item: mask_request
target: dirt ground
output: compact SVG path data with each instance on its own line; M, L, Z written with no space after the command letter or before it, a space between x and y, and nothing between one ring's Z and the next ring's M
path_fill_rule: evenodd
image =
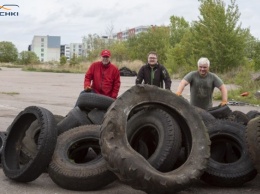
M12 122L19 112L29 106L40 106L50 110L53 114L65 116L74 106L80 92L82 91L83 87L84 74L47 73L33 72L25 72L17 68L9 68L1 67L0 74L0 131L5 131ZM23 184L14 182L5 177L4 173L0 169L0 193L16 194L21 193L25 194L32 193L36 194L51 193L59 194L74 193L81 193L62 189L52 182L48 174L43 174L37 179L31 183ZM224 188L211 186L199 181L194 185L179 193L184 194L194 193L207 194L232 194L241 193L260 194L260 177L259 175L252 181L247 183L243 186L239 188ZM109 193L140 194L145 192L135 190L128 186L120 183L117 181L109 185L102 190L83 193ZM121 77L121 86L119 94L121 94L134 85L135 77ZM260 106L247 106L229 106L233 110L239 110L245 113L251 110L260 110ZM173 80L171 90L175 92L180 80ZM183 91L183 96L189 100L189 86ZM228 85L228 89L235 87L231 85ZM216 100L213 105L220 104Z

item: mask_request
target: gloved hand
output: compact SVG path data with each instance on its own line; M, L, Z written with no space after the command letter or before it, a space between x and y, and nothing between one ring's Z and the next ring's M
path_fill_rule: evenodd
M221 107L227 105L227 101L223 101L218 105Z
M176 92L177 97L178 96L181 96L181 93L180 92Z
M88 86L83 90L86 92L91 92L92 90L93 89L89 86Z

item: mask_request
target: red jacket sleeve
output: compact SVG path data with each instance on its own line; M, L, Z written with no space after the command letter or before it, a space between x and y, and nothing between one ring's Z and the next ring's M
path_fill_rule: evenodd
M91 85L91 81L93 80L94 68L94 64L92 64L89 68L85 75L84 86L84 90L87 86L90 87Z
M121 84L120 79L120 73L118 69L115 69L115 74L113 88L111 97L115 99L117 98L119 90Z

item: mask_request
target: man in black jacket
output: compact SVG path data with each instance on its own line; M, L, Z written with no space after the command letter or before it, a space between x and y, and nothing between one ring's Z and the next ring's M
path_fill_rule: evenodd
M148 63L142 66L139 71L137 76L136 83L137 84L141 84L144 80L144 84L155 85L159 87L163 88L163 80L165 84L165 89L169 89L170 91L171 85L171 79L169 75L169 74L164 66L158 63L158 56L156 52L152 51L148 53Z

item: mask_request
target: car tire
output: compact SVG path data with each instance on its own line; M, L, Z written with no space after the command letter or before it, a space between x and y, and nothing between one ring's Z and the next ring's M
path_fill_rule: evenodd
M84 92L79 95L78 100L76 106L77 106L84 110L91 110L95 108L101 109L102 110L107 110L110 105L115 101L113 98L103 95L91 92Z
M130 118L127 123L127 134L128 140L131 146L139 153L147 159L152 166L162 172L166 172L172 169L177 159L178 154L179 154L182 142L182 136L180 128L178 124L171 115L163 110L155 108L149 108L141 111L137 113Z
M230 107L226 105L224 106L217 106L209 108L207 111L215 117L215 118L220 119L224 119L228 117L232 112L233 111L229 108Z
M211 156L208 165L207 169L201 177L203 181L209 184L224 187L238 187L251 180L256 176L256 171L251 160L249 156L248 150L245 141L245 126L238 123L225 120L219 120L212 125L206 127L208 127L211 143Z
M18 114L12 123L9 130L2 154L2 163L4 174L9 178L16 181L21 182L29 182L34 180L40 176L46 169L51 160L52 155L54 151L57 139L57 132L55 119L52 113L46 109L41 107L31 106L26 108ZM37 154L28 163L24 164L20 164L20 154L22 141L28 128L34 120L38 120L39 124L41 128L37 144Z
M92 123L87 116L87 112L82 110L78 107L74 107L66 116L65 118L60 121L57 125L58 135L62 134L64 132L69 130L70 129L83 125L92 124Z
M101 151L99 144L100 130L100 125L84 125L72 129L69 131L65 132L58 137L57 144L56 148L53 155L52 160L49 166L48 171L51 178L56 184L65 189L77 191L89 191L96 190L100 189L105 186L117 179L115 175L110 171L108 170L106 161L102 158Z

